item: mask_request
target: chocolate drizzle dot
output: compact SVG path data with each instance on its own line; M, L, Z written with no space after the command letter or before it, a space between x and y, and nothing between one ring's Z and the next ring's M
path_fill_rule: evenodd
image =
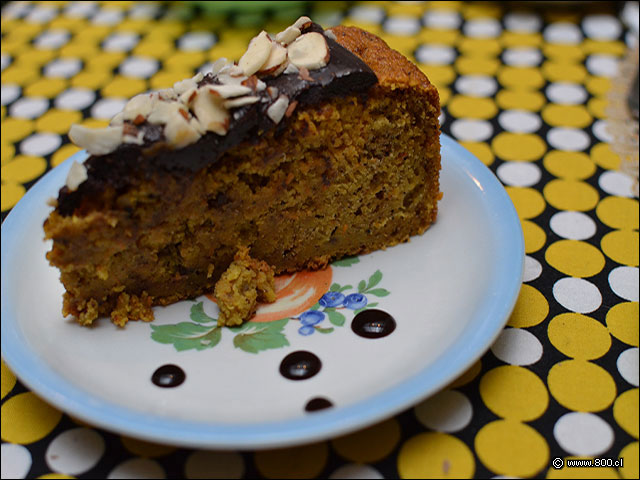
M151 379L154 384L160 387L165 388L177 387L183 383L186 377L185 372L178 366L172 364L168 364L160 367L154 372Z
M293 380L304 380L312 377L320 371L322 364L319 358L311 352L305 351L296 351L286 356L281 362L279 372L286 378Z
M311 412L322 410L333 407L333 403L327 399L322 397L315 397L307 402L305 409L306 411Z
M351 324L352 331L361 337L373 339L384 337L392 333L396 327L396 323L393 317L389 314L381 310L373 309L369 309L358 313L354 318Z

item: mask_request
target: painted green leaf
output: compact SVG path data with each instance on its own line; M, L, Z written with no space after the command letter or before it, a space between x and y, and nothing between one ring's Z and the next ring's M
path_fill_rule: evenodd
M384 297L390 294L391 293L387 290L383 288L376 288L378 289L369 290L368 289L367 294L371 294L380 297Z
M340 285L336 283L333 283L330 288L329 291L333 292L340 291Z
M344 267L348 267L358 263L360 261L358 257L347 257L337 261L331 263L332 266Z
M310 310L318 310L320 307L319 303L314 304L311 308L310 306Z
M361 293L366 289L366 284L364 280L361 280L358 285L358 292Z
M207 315L204 311L203 306L203 301L191 306L190 313L190 319L198 323L204 323L217 322L217 320Z
M377 270L369 279L366 289L368 291L375 286L381 281L383 275L382 274L380 270Z
M325 311L328 315L330 321L333 325L338 326L343 326L345 322L345 316L341 313L334 310L330 311L325 310Z
M339 292L343 292L345 291L353 288L352 285L344 285L346 286L341 287L339 291L338 289Z
M332 327L326 328L322 328L317 326L315 326L316 331L320 332L318 333L326 334L330 333L335 329Z
M255 322L248 322L240 327L231 329L236 335L233 341L235 347L250 353L257 353L264 350L284 347L290 345L282 331L290 319L286 318L277 321L261 323Z
M170 325L152 325L152 339L160 343L167 344L173 344L176 351L182 351L191 349L202 350L216 346L219 342L221 337L221 331L217 326L211 327L189 322L181 322L181 323Z

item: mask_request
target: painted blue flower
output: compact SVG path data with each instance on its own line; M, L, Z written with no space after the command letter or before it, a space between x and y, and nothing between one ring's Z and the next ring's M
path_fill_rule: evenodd
M310 310L305 312L300 315L300 321L302 325L307 326L312 326L317 324L323 321L326 315L322 312L314 310Z
M308 325L304 325L300 327L298 331L301 335L307 336L312 334L315 332L315 328L312 326Z
M323 295L319 301L319 304L323 307L336 307L341 306L345 298L345 295L339 292L328 292Z
M347 296L343 302L345 307L351 309L356 310L361 308L367 305L368 301L366 296L360 293L354 293Z

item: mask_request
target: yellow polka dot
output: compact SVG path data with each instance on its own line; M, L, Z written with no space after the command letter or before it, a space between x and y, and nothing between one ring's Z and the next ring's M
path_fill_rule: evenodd
M295 479L296 478L313 478L319 475L325 467L328 456L328 447L326 442L299 447L275 450L259 451L254 454L255 463L258 470L264 477L269 478Z
M98 54L99 50L95 44L89 43L82 43L74 42L66 45L60 49L59 53L60 57L66 57L77 58L85 60L90 58Z
M15 183L7 183L3 180L1 187L1 211L6 211L15 206L20 199L24 194L26 190L22 185Z
M482 364L481 360L478 360L464 373L450 384L447 388L451 389L460 387L465 385L471 382L477 377L480 372L482 368Z
M84 119L80 125L84 126L88 128L103 128L108 126L109 124L109 120L103 120L91 118L86 118L88 119Z
M49 24L49 28L53 29L57 29L68 30L74 32L81 30L87 27L87 21L81 18L76 18L63 16L59 16L51 21Z
M455 95L450 101L448 107L449 113L453 116L459 118L468 118L489 119L493 117L497 114L497 107L491 98L481 98L462 95Z
M77 111L52 109L48 111L36 121L36 130L46 132L50 132L62 134L66 134L73 123L79 123L82 119L82 114Z
M438 87L438 92L440 100L440 105L443 106L447 105L451 95L451 90L448 88L444 87L440 87L439 89Z
M488 166L492 164L495 158L493 153L490 148L488 144L480 142L465 141L461 141L460 144L468 150L479 159L483 163Z
M12 160L15 154L15 148L13 145L5 143L4 144L4 140L0 145L1 145L1 165L5 165L7 163Z
M22 53L14 60L19 64L27 67L30 66L38 68L52 60L56 56L56 52L52 50L33 49Z
M134 55L150 57L158 59L163 59L174 53L174 43L157 41L145 41L140 42L133 50Z
M175 82L183 80L186 78L189 78L194 75L190 72L182 71L163 71L155 74L150 80L151 88L154 89L159 89L172 87Z
M1 49L3 53L9 54L14 57L18 56L25 51L28 51L29 46L23 39L6 37L2 39ZM3 78L5 74L5 71L2 72Z
M129 452L142 457L152 458L167 455L175 451L177 447L162 445L122 436L121 439L123 445Z
M37 70L31 66L9 65L2 73L2 84L15 84L21 86L27 85L35 81L39 78L39 74ZM3 50L4 48L4 39L3 41Z
M544 211L546 204L541 194L534 189L526 187L505 187L505 189L509 195L520 218L523 219L528 219L533 218L539 215Z
M459 56L455 62L455 67L460 74L465 75L494 75L497 71L501 63L496 58L485 58L473 56Z
M4 361L0 361L1 371L1 398L4 399L7 394L13 389L16 383L16 378L12 371L7 367Z
M605 235L601 241L601 247L606 256L618 263L629 266L639 266L639 247L640 249L639 235L637 231L623 230L616 230Z
M54 479L73 479L78 478L64 474L58 473L47 473L49 474L44 474L36 478L39 479L47 479L45 480Z
M396 15L412 16L416 17L421 16L424 12L424 6L420 4L401 3L395 4L396 3L391 3L387 5L387 16Z
M542 66L542 71L546 79L552 82L567 82L582 83L586 76L586 70L583 66L578 64L564 63L560 61L546 61Z
M537 68L504 66L498 74L498 80L504 87L511 88L518 90L523 89L537 89L544 85L544 79Z
M111 31L113 27L107 26L101 26L93 24L92 23L91 28L87 28L80 31L75 34L73 41L77 43L83 43L96 44L102 41Z
M619 229L639 229L639 207L638 200L629 198L610 196L601 200L596 209L596 213L599 219L605 224L612 228Z
M535 47L539 46L542 42L542 35L538 33L525 33L508 31L504 31L501 37L502 44L506 47Z
M613 414L618 425L630 435L636 439L639 438L639 388L633 388L635 389L628 390L621 394L616 400L613 407Z
M616 385L611 375L601 367L590 362L579 360L567 360L555 364L549 371L547 382L549 390L558 403L571 410L585 412L594 412L603 410L612 404L616 395Z
M417 47L419 43L419 39L413 36L395 35L380 33L380 38L386 42L389 47L399 52L410 58Z
M340 455L346 459L358 463L369 463L381 460L391 454L400 439L400 427L396 419L391 419L351 434L334 439L332 443L334 450Z
M219 58L226 58L230 60L238 60L244 53L246 51L248 42L242 41L226 41L212 47L208 53L208 59L213 62Z
M604 267L605 263L605 259L601 252L595 247L583 241L571 240L566 239L557 241L549 246L545 253L545 259L549 265L561 272L574 277L590 277L600 272Z
M585 85L588 91L594 95L598 96L602 96L607 95L611 88L611 82L609 78L597 76L589 76L585 82Z
M1 174L3 181L6 181L20 183L25 183L37 178L45 172L47 164L44 158L35 156L22 155L18 155L12 161L1 167Z
M421 43L431 44L436 43L438 44L453 45L460 39L460 32L456 29L449 30L441 29L433 29L423 28L417 35L417 36Z
M50 163L53 168L59 165L72 155L76 153L82 149L73 144L69 143L70 144L66 144L57 150L52 156Z
M42 27L40 24L28 22L20 22L16 27L12 29L10 36L11 39L26 41L30 40L37 35L42 31Z
M553 467L548 470L546 477L548 479L586 479L590 478L607 479L618 479L619 477L615 469L608 467L580 467L564 468L557 470ZM581 459L585 457L564 457L565 462L570 459Z
M542 116L545 122L553 126L573 127L578 128L584 128L588 126L592 123L593 119L584 106L580 105L567 105L549 104L542 110Z
M51 432L59 422L62 416L61 412L48 405L31 392L25 392L10 398L3 403L1 409L2 413L1 418L2 427L1 432L2 440L13 443L24 444L32 443L43 438Z
M545 103L544 95L536 91L512 90L505 90L503 89L498 92L496 96L496 103L503 109L516 109L532 111L539 111Z
M180 51L173 54L166 59L165 58L164 65L165 69L172 70L177 70L181 71L193 69L198 67L206 61L205 54L202 52L197 51L189 52Z
M112 97L120 97L129 98L139 93L141 93L147 90L147 82L143 79L120 76L118 75L106 85L101 90L103 96Z
M528 477L533 476L548 465L549 457L549 448L544 438L535 430L529 426L513 420L498 420L487 424L481 428L475 438L475 451L479 458L486 467L497 474L521 477Z
M542 157L546 151L547 147L545 142L538 136L533 134L519 133L502 132L492 139L492 148L496 155L505 160L512 161L531 161L536 160Z
M146 20L135 19L131 18L127 18L121 22L116 26L115 31L130 32L136 32L134 33L142 34L151 28L153 23Z
M164 20L155 22L147 34L146 39L160 39L164 41L168 38L175 38L183 34L186 28L186 23L182 21Z
M508 322L509 326L521 328L531 327L540 323L546 318L549 312L549 305L545 297L535 288L526 284L522 284L520 292L516 304Z
M92 90L97 90L106 85L107 85L113 76L110 70L86 70L79 73L71 79L71 86L78 88L86 88Z
M451 435L435 432L417 434L405 442L398 453L397 466L400 478L420 478L424 479L433 478L472 478L475 471L475 461L472 453L465 443Z
M56 96L67 88L67 80L62 78L43 78L31 84L25 88L24 92L26 96L41 97L52 98Z
M624 55L626 51L626 47L623 42L615 41L598 41L587 38L580 45L587 54L608 54L618 56Z
M497 415L506 419L522 421L531 421L541 416L547 409L549 400L547 391L541 379L529 370L519 366L508 365L495 368L486 373L480 381L479 392L483 401L489 409Z
M476 56L494 56L500 53L502 48L498 40L489 38L471 38L463 37L458 44L458 49L462 54Z
M525 253L529 254L540 250L544 245L546 241L546 235L543 229L533 222L526 220L522 220L521 223L523 231L525 246Z
M547 331L548 336L551 343L555 348L565 355L569 357L581 360L589 360L602 357L609 349L611 345L611 339L609 333L603 324L590 317L576 313L563 313L553 318L549 323Z
M592 97L587 103L587 108L590 114L597 118L601 119L607 117L606 109L609 105L608 101L604 98L596 97Z
M451 66L417 64L422 71L429 79L433 83L437 86L445 86L451 83L455 78L455 72Z
M488 2L484 3L479 2L477 3L465 3L462 10L464 18L468 20L477 19L481 19L487 17L491 17L496 19L501 17L503 13L501 8L499 5L495 5Z
M573 180L556 179L549 182L543 189L544 197L551 205L560 210L568 210L585 211L592 210L597 204L599 199L599 195L596 189L587 183Z
M556 61L577 62L582 61L585 55L581 48L579 46L558 44L545 44L542 50L546 58L550 58Z
M590 177L596 172L596 166L587 154L580 152L573 152L556 150L552 150L543 158L543 164L546 170L553 175L560 178L582 180Z
M609 144L605 143L600 143L595 145L591 150L590 155L593 161L598 165L605 169L618 169L620 165L620 157L612 151Z
M623 448L619 455L620 458L624 458L624 466L618 469L623 479L635 479L639 478L639 442L633 442Z
M126 57L125 53L119 52L101 52L92 57L87 60L86 68L90 70L103 70L110 71L114 68L118 66Z
M629 345L639 347L639 324L638 320L640 312L639 311L639 302L623 302L615 305L607 312L606 319L607 328L611 334L619 340Z

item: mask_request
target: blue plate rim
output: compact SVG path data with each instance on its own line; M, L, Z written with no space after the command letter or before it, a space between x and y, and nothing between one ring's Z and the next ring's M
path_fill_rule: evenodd
M524 241L520 221L514 206L502 185L492 172L471 153L446 134L441 134L443 165L453 161L479 186L497 244L494 249L500 252L490 279L492 295L488 295L475 311L468 327L436 361L405 381L353 405L323 411L298 419L245 425L197 422L167 419L157 415L145 414L112 404L74 385L38 359L21 333L11 300L3 287L1 297L1 348L4 361L25 386L57 408L92 425L144 440L193 448L244 449L276 448L318 441L344 434L380 421L414 405L448 384L463 373L487 351L503 329L514 307L521 287L524 264ZM85 159L86 153L82 150L66 160L61 167L50 171L31 188L11 211L2 224L1 279L3 285L11 281L7 261L14 249L19 247L20 219L41 206L43 193L50 190L51 184L61 185L71 162Z

